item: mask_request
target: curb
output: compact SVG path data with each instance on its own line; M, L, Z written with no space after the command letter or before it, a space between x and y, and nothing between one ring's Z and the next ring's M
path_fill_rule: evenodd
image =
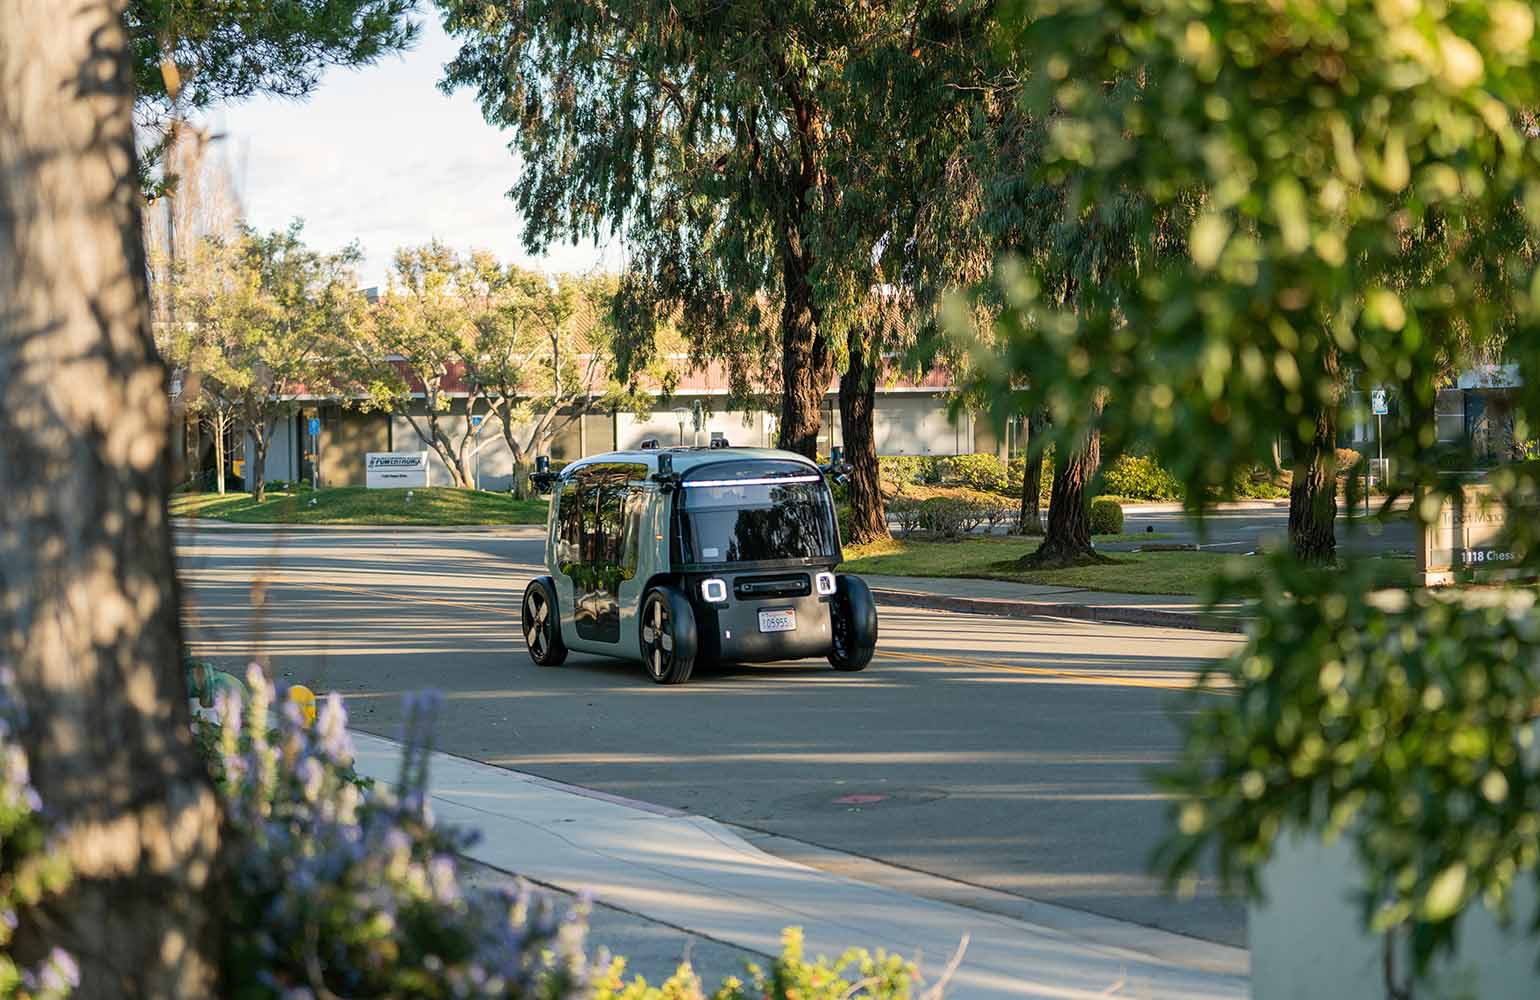
M433 533L474 533L512 537L532 532L542 537L547 529L544 524L470 525L349 524L244 523L215 518L193 518L173 517L171 521L172 528L182 530L208 530L241 532L286 531L380 532Z
M1088 606L1079 604L1013 601L985 598L956 597L876 588L871 588L872 596L881 602L900 606L1014 618L1050 617L1230 633L1244 633L1246 621L1206 614L1123 607Z

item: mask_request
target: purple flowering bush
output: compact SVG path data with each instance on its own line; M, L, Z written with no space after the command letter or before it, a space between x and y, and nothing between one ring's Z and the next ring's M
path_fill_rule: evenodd
M21 969L8 950L18 921L17 911L38 904L65 888L71 877L63 855L49 850L49 832L39 797L31 785L27 758L15 735L23 720L21 707L11 695L11 677L0 672L0 1000L62 1000L78 983L78 969L68 953L56 948L37 969Z
M255 664L247 671L248 698L220 695L217 720L194 723L224 809L225 849L216 887L224 922L220 996L242 1000L360 998L574 1000L906 1000L918 979L914 966L895 956L854 950L834 961L804 959L800 930L787 929L784 954L765 969L747 967L747 982L731 977L709 995L687 963L657 987L625 976L625 960L586 952L586 907L559 908L553 898L530 891L465 886L457 856L475 841L472 833L436 825L428 805L428 767L437 695L409 695L403 768L393 786L358 777L341 697L331 694L308 727L298 706L281 698ZM35 969L21 969L7 950L20 909L38 904L68 886L69 871L61 853L51 851L42 803L29 783L26 757L15 736L21 713L0 673L0 1000L65 1000L80 980L71 956L57 949ZM939 1000L939 985L926 993L925 1000Z
M586 928L581 911L560 912L549 900L526 891L463 888L455 855L473 841L469 833L435 826L426 795L429 742L437 698L420 694L409 701L407 742L400 778L392 788L360 781L353 770L353 753L340 696L328 696L311 729L305 726L297 706L285 703L269 726L274 689L255 665L246 675L251 698L244 706L225 699L218 724L203 723L202 744L214 753L212 768L224 804L228 836L223 889L227 907L224 964L225 995L240 998L398 997L433 998L537 998L551 1000L590 995L593 975L584 950Z

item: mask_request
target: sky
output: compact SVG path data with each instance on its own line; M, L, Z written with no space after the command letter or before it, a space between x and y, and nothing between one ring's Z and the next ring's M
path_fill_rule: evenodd
M359 70L330 70L306 101L256 99L214 111L208 121L214 132L226 135L223 145L248 222L261 230L285 227L294 217L304 220L304 240L317 249L331 251L357 239L365 255L358 272L362 286L383 285L393 250L437 238L460 250L488 249L504 260L553 271L587 271L597 267L619 269L619 244L552 247L542 259L528 256L520 243L521 219L506 193L516 179L517 167L504 135L485 122L469 90L446 96L435 86L455 48L434 17L418 15L423 29L413 50Z

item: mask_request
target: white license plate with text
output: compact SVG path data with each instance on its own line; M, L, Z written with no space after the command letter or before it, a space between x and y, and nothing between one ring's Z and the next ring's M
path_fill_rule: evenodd
M758 612L759 630L763 633L787 632L796 630L795 610L762 610Z

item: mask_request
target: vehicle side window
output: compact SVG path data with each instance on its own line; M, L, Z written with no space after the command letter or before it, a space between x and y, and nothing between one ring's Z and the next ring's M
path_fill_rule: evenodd
M564 573L569 573L567 567L579 561L582 551L582 504L578 482L569 480L561 492L558 511L557 563Z
M632 579L637 572L647 495L645 490L635 487L628 487L624 503L624 523L622 547L622 566L624 579Z

